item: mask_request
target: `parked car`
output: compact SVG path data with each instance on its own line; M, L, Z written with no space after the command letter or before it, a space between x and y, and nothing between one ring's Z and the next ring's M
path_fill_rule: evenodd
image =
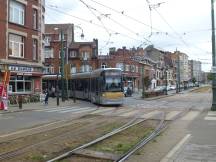
M176 85L171 85L169 86L170 90L175 90L176 89Z
M166 86L158 86L153 90L156 91L162 91L166 90Z

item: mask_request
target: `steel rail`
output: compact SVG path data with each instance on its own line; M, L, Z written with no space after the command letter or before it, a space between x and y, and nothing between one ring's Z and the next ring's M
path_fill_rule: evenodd
M114 162L123 162L136 152L138 150L141 148L153 139L159 134L160 134L165 127L166 127L165 118L165 113L163 113L163 117L158 125L155 129L149 136L144 138L133 147L127 152Z
M0 155L0 162L1 160L10 159L14 157L22 154L26 152L30 149L39 145L47 143L54 140L58 138L61 138L66 136L72 132L73 131L75 130L72 130L68 132L63 134L58 135L50 139L50 138L39 142L35 144L32 144L22 147L16 149L8 152L2 153ZM103 120L105 126L106 122L104 119L104 122Z
M133 119L129 122L122 126L109 133L105 134L105 135L98 138L90 142L80 146L72 150L65 153L54 158L47 161L48 162L54 162L60 160L61 160L70 156L74 154L75 154L75 152L88 147L99 142L104 140L110 137L127 129L133 126L143 122L147 120L148 119L140 119L137 118ZM135 120L139 119L138 120L138 121Z

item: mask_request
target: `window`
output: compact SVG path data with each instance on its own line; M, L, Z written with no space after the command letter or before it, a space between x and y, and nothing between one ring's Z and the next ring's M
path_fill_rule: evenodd
M117 63L116 66L116 68L120 68L123 72L124 69L124 67L123 63Z
M88 60L90 56L89 52L85 51L83 52L82 53L82 59L84 60Z
M26 76L12 76L10 80L9 85L10 87L12 92L17 93L26 93L24 92L31 93L32 91L32 77Z
M24 37L22 36L17 35L13 34L9 34L9 56L15 57L24 58Z
M50 46L51 38L51 36L45 36L44 42L45 40L45 46Z
M44 72L42 73L47 74L53 74L54 72L54 67L52 66L47 66L44 68Z
M77 69L76 71L76 65L73 65L72 63L71 68L71 73L76 73Z
M66 39L65 38L63 33L62 36L62 40ZM59 35L59 40L61 40L61 32Z
M35 9L33 9L33 29L38 29L38 17L37 10Z
M38 47L37 39L33 39L33 60L37 60L37 56L38 58L37 53L38 51L37 48L38 50L37 45Z
M12 0L10 2L10 8L9 21L15 23L22 25L24 25L25 13L25 6L22 4L16 1Z
M77 56L77 51L70 51L69 57L72 58L78 57Z
M125 67L125 71L130 71L130 65L126 65Z

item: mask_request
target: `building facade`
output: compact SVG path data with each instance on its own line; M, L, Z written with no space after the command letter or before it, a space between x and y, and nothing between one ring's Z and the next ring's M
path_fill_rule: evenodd
M1 80L4 72L9 70L11 73L9 85L9 94L26 94L37 93L41 92L41 88L42 82L41 83L42 69L42 53L44 25L45 1L43 0L36 0L32 1L22 0L2 0L0 3L0 67L1 72L0 76Z
M189 68L190 70L189 77L191 81L194 77L197 82L201 82L202 78L201 63L200 61L190 60L189 61Z
M98 50L98 40L94 38L92 42L75 42L74 37L74 25L72 24L46 24L45 27L45 38L44 57L45 55L44 66L45 64L44 74L54 74L61 73L61 30L63 34L62 39L63 37L63 48L64 56L63 61L64 59L64 64L68 64L70 68L70 72L73 73L87 72L95 69L98 68L97 62Z

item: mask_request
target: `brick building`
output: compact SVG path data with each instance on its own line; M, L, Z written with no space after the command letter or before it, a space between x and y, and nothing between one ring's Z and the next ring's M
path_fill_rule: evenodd
M98 59L97 61L98 53L98 40L94 38L92 42L76 42L74 39L74 24L46 24L45 27L45 37L44 58L45 56L44 64L45 68L44 69L44 74L60 74L61 72L61 30L63 34L63 46L64 56L63 61L64 59L64 64L68 64L70 68L70 72L73 73L78 73L91 71L98 68ZM55 82L49 82L49 85L45 82L43 86L44 88L48 88L49 90L52 86L56 87Z
M43 40L44 24L45 0L36 0L32 1L22 0L1 0L0 3L0 67L0 78L2 78L3 73L8 69L11 73L9 85L9 94L27 94L36 93L41 91L42 62L41 51L43 45L42 38Z
M105 68L105 67L120 68L123 72L124 87L129 86L133 88L133 91L136 91L142 89L142 81L143 75L142 68L144 68L144 77L148 77L152 81L154 77L154 67L155 63L144 55L144 50L141 48L136 49L134 48L130 49L126 49L126 47L122 47L124 48L116 50L114 48L110 51L109 55L105 55L99 56L99 66ZM153 86L149 86L150 88Z
M69 64L71 73L85 72L93 70L97 68L98 68L97 62L98 50L98 40L94 38L92 42L75 42L74 37L74 25L72 24L46 24L45 27L45 46L44 50L45 60L44 65L45 63L45 69L44 73L47 74L53 74L60 73L61 71L61 58L60 54L61 48L61 38L60 31L62 30L63 34L64 60L65 64Z

